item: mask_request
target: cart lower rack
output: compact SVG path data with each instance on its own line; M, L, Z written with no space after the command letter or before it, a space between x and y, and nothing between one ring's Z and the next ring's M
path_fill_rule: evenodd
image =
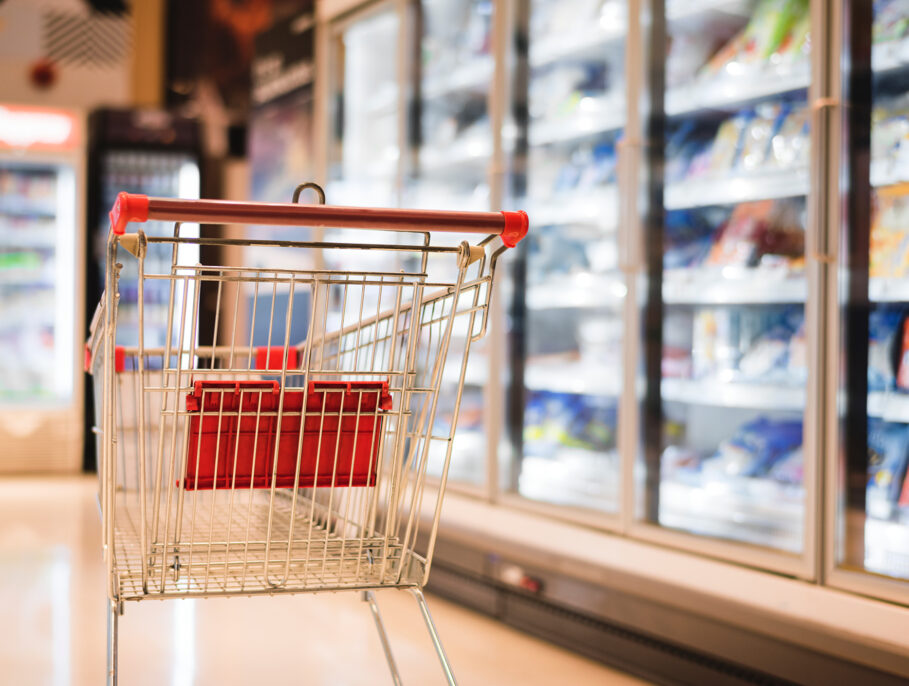
M86 349L86 367L94 380L103 548L108 574L109 615L108 682L116 684L118 618L126 601L349 590L362 592L371 609L395 684L400 682L373 591L390 588L409 589L416 598L449 683L456 683L421 592L428 579L470 346L485 334L497 257L526 234L528 218L522 213L480 213L344 208L296 204L287 204L171 200L121 194L111 213L105 293L96 311ZM197 264L186 248L199 245L273 250L286 259L286 268ZM182 222L287 225L289 239L193 238L180 233ZM125 233L128 222L175 221L171 234ZM325 227L357 230L347 243L319 240ZM444 240L445 234L481 235L479 244Z

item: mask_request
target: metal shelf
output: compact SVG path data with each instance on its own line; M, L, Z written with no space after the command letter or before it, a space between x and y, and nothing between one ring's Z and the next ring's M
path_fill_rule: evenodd
M869 299L873 302L909 302L909 279L903 278L873 278L869 280Z
M0 222L0 245L10 249L22 248L41 249L55 249L57 237L53 228L43 230L27 229L15 229L3 227L2 222Z
M524 384L526 388L533 390L597 396L618 397L621 391L621 370L619 366L591 365L582 362L536 363L530 358L526 364L524 372Z
M721 480L709 480L698 486L671 480L663 480L660 485L660 506L659 523L664 526L693 532L698 534L734 540L797 552L801 546L804 504L801 488L764 478L737 477Z
M493 57L489 55L483 55L458 66L446 73L428 77L423 81L421 95L423 99L433 99L454 94L473 91L484 95L492 76L494 65Z
M42 220L52 220L56 218L57 214L57 210L54 203L38 203L19 196L13 195L3 198L0 202L0 216L6 216L29 219Z
M609 98L613 103L604 98L598 112L589 113L577 113L561 118L530 122L529 131L529 145L533 147L561 143L567 143L621 129L625 123L625 108L620 95Z
M807 299L807 283L803 274L756 268L736 268L728 267L716 269L691 269L667 270L664 275L663 288L663 298L666 303L679 304L754 304L801 303Z
M482 165L488 163L492 154L492 145L487 141L457 141L451 145L443 148L435 148L425 147L420 150L420 171L427 173L433 173L448 170L456 170L465 166Z
M666 9L667 19L671 24L696 19L701 20L710 16L719 14L737 16L745 19L751 15L752 9L748 0L668 0Z
M909 522L902 522L888 521L867 517L865 521L864 537L865 541L865 566L868 571L909 579Z
M904 164L900 164L893 160L886 159L884 160L872 160L870 166L870 182L873 187L884 187L909 182L909 168Z
M909 38L905 38L900 40L886 42L873 45L872 50L872 70L877 73L885 72L903 68L909 67Z
M533 226L578 224L588 224L597 226L607 230L615 230L618 223L618 190L616 186L588 188L580 191L570 191L559 195L558 198L542 202L531 202L528 208L528 214Z
M781 169L736 176L708 177L692 179L667 185L665 193L664 204L667 210L734 204L751 201L806 196L809 190L808 170L804 168Z
M622 23L605 28L598 24L592 29L585 31L578 31L547 36L537 41L531 41L529 52L529 62L532 67L538 67L553 63L566 58L583 57L589 55L596 55L606 59L604 54L597 54L600 48L606 47L611 43L618 43L624 40L627 33L627 26Z
M805 406L805 388L745 383L724 383L720 381L699 381L686 379L664 378L661 381L661 393L663 400L682 403L748 409L765 409L802 411Z
M807 89L810 83L810 65L806 62L786 71L767 69L734 77L725 77L693 82L668 90L665 99L665 111L667 115L674 116L708 110L723 110L735 108L744 103L766 99L792 92Z
M909 423L909 394L890 392L880 392L876 391L868 393L867 406L867 414L891 422Z
M532 286L526 291L526 307L532 310L583 308L603 309L619 307L628 290L621 278L584 273L575 276L549 280L541 284Z

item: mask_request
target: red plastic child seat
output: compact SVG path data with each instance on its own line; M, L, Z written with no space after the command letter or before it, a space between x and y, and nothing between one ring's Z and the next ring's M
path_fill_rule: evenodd
M310 381L307 391L285 389L275 465L275 447L281 389L279 381L197 381L186 399L187 412L200 414L191 416L184 487L188 490L232 488L271 488L273 473L277 488L294 488L298 453L300 465L298 486L374 486L376 482L376 462L380 446L384 420L383 412L392 409L392 400L386 381L349 382L339 381ZM305 399L306 408L301 441L301 411Z

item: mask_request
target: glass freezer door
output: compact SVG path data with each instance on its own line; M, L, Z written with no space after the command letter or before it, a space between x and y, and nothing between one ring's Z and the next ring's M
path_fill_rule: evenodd
M616 438L621 374L622 315L626 286L618 264L617 146L625 123L624 54L628 4L622 0L532 0L528 20L527 155L526 178L518 178L518 205L526 207L531 221L530 233L521 247L516 268L512 325L518 340L515 381L511 434L515 454L505 484L521 497L544 503L599 512L618 512L619 464Z
M73 168L43 163L0 160L0 404L20 407L56 405L70 403L73 381L74 318L72 298L75 281L76 201L75 175Z
M493 4L490 0L426 0L419 5L420 53L416 130L412 132L416 154L405 180L403 205L420 208L485 211L500 209L492 206L488 174L493 154L493 143L488 101L493 74L492 34ZM485 390L490 372L485 337L471 348L458 415L457 431L448 473L450 481L482 485L487 477L487 442L484 421ZM466 331L455 331L443 377L443 397L452 400L437 413L435 434L447 435L455 408L453 401L462 361L454 351L463 350ZM429 472L438 476L442 472L446 451L443 444L437 442L429 454ZM432 238L435 244L456 245L465 240L475 245L477 236L452 234ZM452 277L455 265L451 259Z
M106 209L112 207L119 192L139 193L150 196L198 199L200 192L200 171L196 157L187 153L137 149L118 149L105 152L101 161L102 212L96 229L94 247L102 291L105 283L107 239L110 228ZM182 303L192 312L195 300L194 289L189 288L184 300L181 285L173 295L167 281L157 280L146 283L144 308L144 343L146 347L163 347L166 343L170 299L174 299L176 321L184 321L187 339L191 336L191 316L181 317ZM122 259L123 268L120 274L120 298L118 308L116 340L118 345L133 346L138 344L139 319L138 302L138 265L135 259ZM149 245L146 257L147 270L168 274L173 256L172 246L165 244ZM147 222L142 228L149 236L173 236L174 222ZM179 264L196 264L199 260L199 246L182 244L179 248ZM197 224L181 224L181 236L198 237L199 229ZM178 335L176 329L173 333L175 341Z
M329 151L327 198L329 204L352 206L370 205L390 207L398 205L398 174L400 151L398 40L400 33L400 18L393 4L388 4L335 29L331 46L331 115L333 134Z
M807 103L810 78L809 0L759 0L690 2L667 0L662 143L662 212L656 212L645 237L650 294L642 312L645 343L642 368L645 375L640 421L643 460L638 473L638 517L651 525L696 535L693 548L707 537L796 554L804 552L805 495L803 441L810 326L806 325L807 280L805 251L806 199L809 193L810 129Z
M833 355L840 373L836 409L839 421L834 468L828 483L835 496L832 582L849 584L863 592L879 593L906 603L909 595L909 387L909 154L909 6L903 2L885 0L868 7L856 6L848 20L854 34L850 46L852 72L842 75L850 101L847 129L848 171L843 206L851 209L844 219L837 284L840 332Z

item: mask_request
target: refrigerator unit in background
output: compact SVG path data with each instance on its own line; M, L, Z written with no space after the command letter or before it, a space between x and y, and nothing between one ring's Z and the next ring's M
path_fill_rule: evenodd
M851 210L844 216L836 300L839 311L839 337L830 342L834 345L832 356L840 362L838 421L836 428L837 465L836 480L827 481L835 494L833 510L837 524L829 541L831 579L850 588L872 589L899 598L900 587L909 579L909 345L909 177L907 130L909 123L909 12L907 3L883 0L850 18L870 43L847 45L853 69L870 68L870 93L859 91L856 97L871 96L854 107L863 116L844 121L847 145L843 156L849 175L842 206ZM843 87L849 90L849 72L844 72Z
M84 134L82 115L69 111L0 105L0 446L0 472L75 471L80 467L83 420L81 350L83 261Z
M196 199L200 197L201 148L200 127L197 121L158 110L130 109L102 109L91 113L88 124L89 138L87 225L86 321L88 325L104 290L109 228L108 214L119 191L151 196ZM123 258L116 340L116 345L133 346L138 345L137 261ZM144 308L145 314L144 343L147 348L162 347L166 344L170 287L166 280L146 282ZM181 321L180 312L185 301L187 314L183 320L191 322L190 312L206 307L204 298L191 287L185 293L175 293L175 321ZM169 273L173 250L169 244L149 245L146 260L157 270ZM149 236L173 236L175 229L174 223L151 221L141 227ZM182 245L179 259L183 263L194 264L200 262L199 247ZM180 227L181 236L199 236L199 225L185 224ZM86 468L94 468L94 449L89 445L85 453ZM86 385L87 408L91 408L90 385ZM175 325L172 338L177 340L179 327Z
M427 0L415 5L419 45L414 108L416 114L410 122L409 147L404 170L402 204L408 207L484 211L493 210L490 183L490 168L493 163L493 127L489 105L489 96L494 74L494 56L492 52L493 4L490 0ZM488 423L501 420L498 412L486 411L488 379L492 372L488 353L490 336L472 347L466 370L459 410L458 430L447 476L454 483L483 485L487 479ZM454 411L454 394L445 392L443 387L442 397L451 399L437 414L435 432L440 435L447 434ZM455 356L448 361L442 377L443 386L458 385L461 360ZM435 443L429 455L429 473L439 475L443 471L444 451L441 443ZM465 239L474 244L475 236L451 234L432 238L435 244L456 245ZM461 350L469 332L465 329L453 331L452 349Z
M621 347L626 289L618 258L618 152L625 122L625 39L628 23L626 2L608 2L536 0L529 2L527 70L526 165L526 176L515 177L517 206L526 207L532 223L515 275L512 335L517 336L511 401L520 411L511 413L514 456L504 486L525 498L561 506L617 513L619 508L618 408L622 387Z
M401 94L400 53L404 32L401 26L401 15L395 3L378 3L364 11L332 25L329 40L329 128L326 193L329 203L348 206L365 205L391 207L399 205L399 168L404 143L401 139ZM344 232L328 232L325 236L343 238Z
M722 3L695 13L687 3L669 1L666 19L665 87L660 99L666 116L663 142L662 219L646 227L647 275L654 285L642 313L645 331L655 327L661 334L645 338L643 354L646 393L641 405L644 478L640 481L643 522L706 537L747 544L802 557L806 503L803 464L808 354L817 334L806 321L806 300L818 298L809 287L805 253L810 158L810 17L808 0L758 0L754 2Z
M464 406L450 474L456 492L483 493L490 502L594 527L620 536L905 603L909 538L909 252L909 145L909 11L902 1L825 3L802 0L583 0L500 3L427 1L417 4L377 2L331 19L326 93L328 202L528 210L531 232L506 261L498 325L506 329L477 371L468 370Z

